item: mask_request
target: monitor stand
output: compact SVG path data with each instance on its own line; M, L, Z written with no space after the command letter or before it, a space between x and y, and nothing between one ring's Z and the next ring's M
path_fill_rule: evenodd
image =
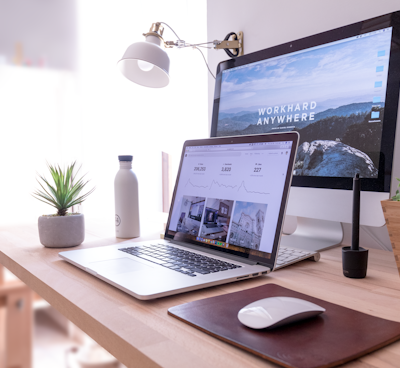
M282 235L280 245L304 250L315 251L322 251L340 245L343 239L343 230L341 222L329 221L309 218L301 217L297 217L297 227L294 233L290 235Z

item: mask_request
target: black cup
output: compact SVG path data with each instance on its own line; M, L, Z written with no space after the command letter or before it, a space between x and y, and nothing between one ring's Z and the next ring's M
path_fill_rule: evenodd
M343 272L344 276L351 278L366 278L368 259L368 250L360 247L358 250L352 250L351 247L342 247L342 256Z

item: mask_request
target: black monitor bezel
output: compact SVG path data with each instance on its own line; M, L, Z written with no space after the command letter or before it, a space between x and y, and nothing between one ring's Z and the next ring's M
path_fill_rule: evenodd
M389 62L388 77L383 124L381 150L380 155L381 159L377 178L362 178L361 183L361 191L390 192L390 188L393 160L393 155L399 98L400 76L400 11L384 15L321 33L269 48L235 58L220 62L217 68L211 130L210 137L217 137L217 131L219 104L222 71L255 62L336 41L389 27L393 27ZM299 187L307 187L352 190L352 178L342 177L293 176L292 185Z
M183 147L176 181L172 198L171 205L164 235L164 238L181 242L189 243L206 248L238 256L245 259L264 265L273 269L275 265L280 239L282 232L284 217L288 199L292 176L292 172L299 139L299 134L296 132L286 132L284 133L273 133L265 134L229 137L218 137L205 139L191 140L185 142ZM209 243L200 242L190 237L175 238L175 236L178 232L169 230L173 209L173 204L175 203L178 186L184 155L186 151L186 147L191 146L219 145L228 144L251 143L270 142L280 142L283 141L292 141L292 147L286 174L286 178L282 194L281 206L279 212L275 234L271 253L264 252L271 258L261 257L250 253L251 250L243 247L244 252L241 252L213 245Z

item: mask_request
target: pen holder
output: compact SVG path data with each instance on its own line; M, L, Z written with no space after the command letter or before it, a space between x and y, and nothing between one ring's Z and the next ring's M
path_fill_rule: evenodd
M367 272L368 256L368 250L360 247L358 250L352 250L351 247L342 247L342 256L343 272L344 276L351 278L365 278Z

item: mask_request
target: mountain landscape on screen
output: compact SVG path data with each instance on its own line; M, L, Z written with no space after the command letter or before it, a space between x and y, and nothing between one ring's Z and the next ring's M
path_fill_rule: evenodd
M225 136L297 131L300 135L300 146L296 161L295 175L330 177L353 177L357 171L361 177L377 178L380 162L380 154L391 41L391 29L337 41L227 69L222 70L220 91L214 103L219 114L212 135Z
M219 122L218 136L225 136L255 134L279 132L290 130L298 131L300 136L298 153L296 159L294 175L341 177L352 176L354 172L354 167L357 167L361 177L376 177L378 173L379 161L379 155L384 107L384 103L363 102L365 103L355 103L325 110L317 113L313 116L313 120L308 119L298 122L294 127L292 122L277 123L279 114L270 114L275 117L273 124L270 119L268 124L258 124L260 112L241 111L234 113L222 113ZM378 118L371 119L372 113L378 113Z

